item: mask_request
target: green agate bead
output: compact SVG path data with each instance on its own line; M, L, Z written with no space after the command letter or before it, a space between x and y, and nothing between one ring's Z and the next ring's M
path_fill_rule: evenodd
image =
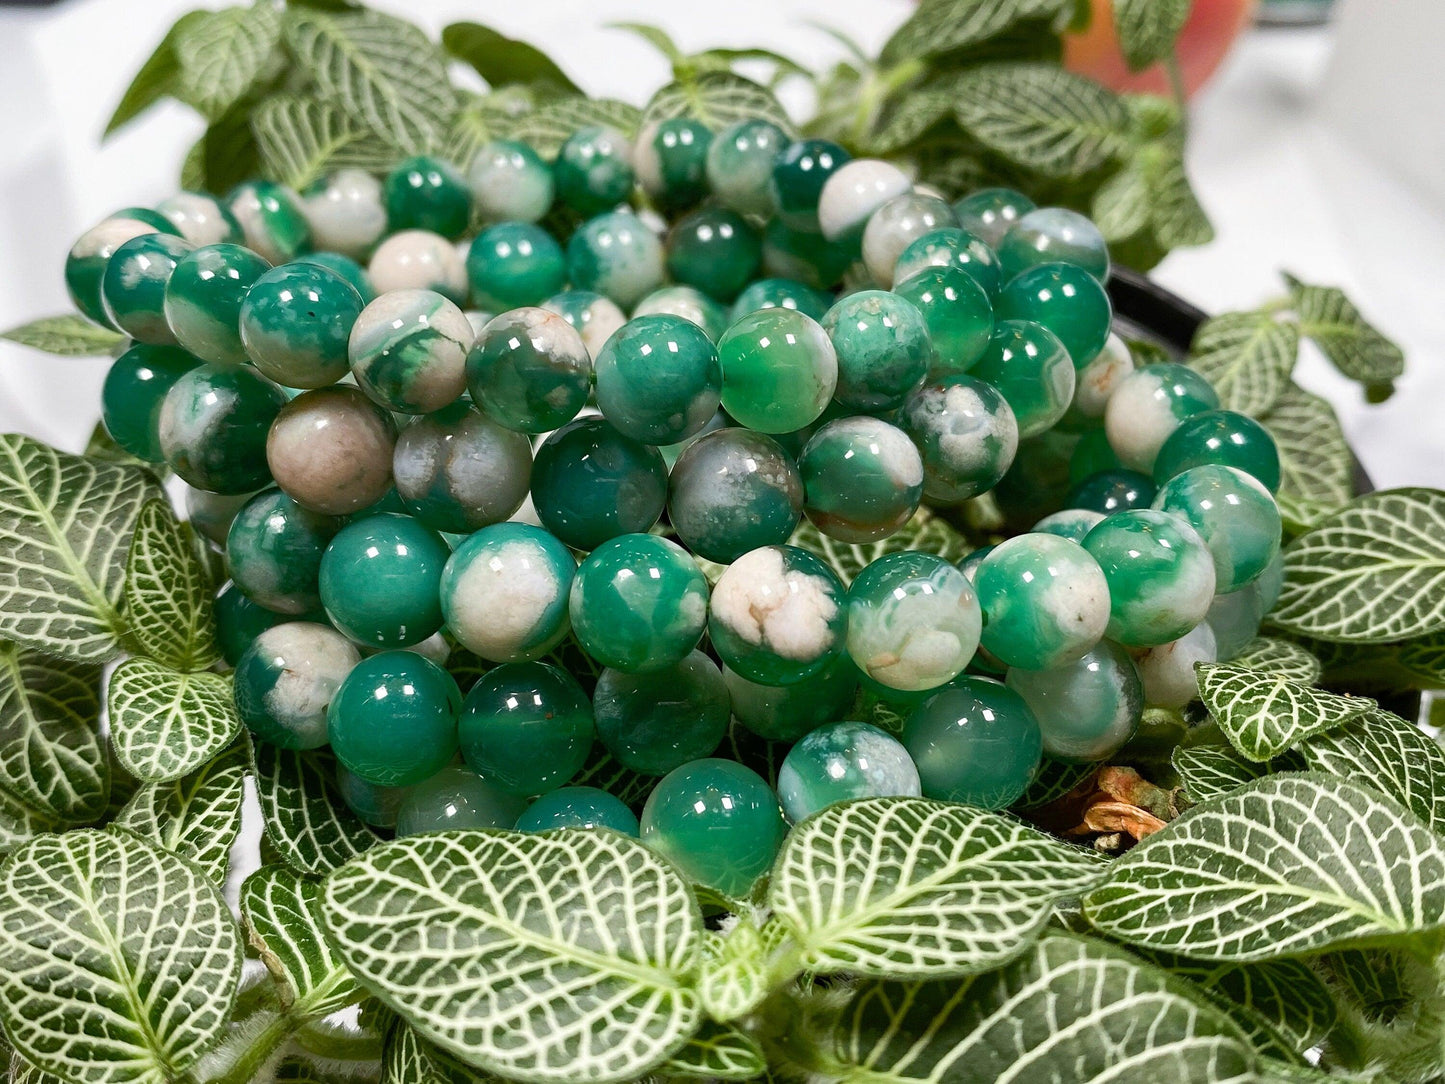
M624 436L602 417L590 416L577 419L548 436L537 449L531 480L533 503L542 526L572 548L587 551L616 536L648 531L658 521L667 499L667 468L659 451Z
M566 254L566 272L573 286L603 294L625 309L630 308L662 284L664 276L664 253L661 241L644 222L629 210L618 210L593 217L576 230L568 242Z
M862 673L887 688L911 693L938 688L964 671L979 645L982 620L979 599L966 576L950 563L929 553L905 551L882 556L865 567L848 588L847 651Z
M332 624L358 643L374 648L408 647L420 643L442 626L441 578L451 551L440 535L408 516L385 512L359 520L341 529L321 557L321 601Z
M876 542L896 532L917 511L923 492L923 464L917 448L903 431L875 417L859 416L829 421L809 439L798 462L804 487L806 515L823 534L847 543Z
M1136 368L1129 348L1117 334L1111 333L1106 340L1105 347L1093 361L1078 370L1074 398L1059 427L1071 431L1086 433L1099 429L1109 399L1115 390Z
M197 192L181 191L156 204L155 212L164 217L181 236L199 246L226 244L240 245L243 239L239 224L231 213L215 197Z
M246 353L261 373L287 387L312 389L331 385L345 375L349 368L348 341L364 307L359 293L337 273L317 264L300 262L275 268L261 275L247 293L239 311L239 332Z
M828 241L819 233L791 229L774 218L764 230L762 257L763 272L767 275L801 283L815 289L830 289L838 283L854 264L858 256L858 246L854 243Z
M465 698L459 728L460 749L467 765L485 780L508 794L523 796L545 793L567 783L583 766L594 742L593 710L577 681L556 666L536 661L502 664L483 675Z
M479 334L466 359L466 380L473 402L504 427L526 433L547 433L572 420L585 404L591 388L593 363L579 333L562 318L544 308L522 307L505 312L489 321Z
M1158 363L1138 370L1123 380L1108 401L1104 417L1109 442L1124 467L1151 475L1159 450L1182 422L1193 416L1219 409L1219 397L1206 377L1188 366L1178 363Z
M1133 736L1142 716L1144 704L1142 682L1130 655L1119 645L1105 640L1076 662L1048 670L1009 669L1005 683L1023 698L1039 723L1044 754L1071 763L1095 762L1113 755Z
M107 322L137 342L158 345L177 345L177 340L167 321L164 304L167 285L180 261L196 249L192 243L176 236L153 232L138 236L117 247L107 262L101 279L100 294Z
M994 328L994 310L987 294L970 274L956 266L932 266L923 269L895 287L894 292L913 304L923 316L934 350L931 368L932 375L945 375L967 371L977 363L988 348Z
M722 205L740 213L757 218L769 218L774 210L770 186L773 168L779 156L790 142L786 134L774 123L761 119L745 119L722 129L708 145L705 166L707 184L713 195Z
M1107 435L1101 427L1083 432L1069 457L1068 480L1071 486L1077 486L1086 480L1102 472L1118 471L1123 469L1108 440Z
M858 671L848 656L842 655L818 673L797 683L784 686L771 686L755 683L724 667L723 678L730 696L733 717L755 735L773 741L792 742L818 726L843 719L854 701L859 685Z
M717 414L723 377L717 352L707 334L695 324L676 316L651 315L634 318L610 338L596 358L596 392L598 408L611 424L624 435L645 444L658 445L676 443L699 432Z
M589 786L561 787L537 798L516 820L515 831L538 832L564 828L583 829L605 828L633 837L639 836L640 828L637 816L619 799L605 791Z
M716 343L729 325L729 309L694 287L682 285L662 287L648 294L633 308L633 318L654 315L669 315L679 317L700 327L711 342Z
M901 741L916 766L923 796L937 800L964 803L987 810L1005 809L1021 798L1035 776L1042 758L1042 736L1038 720L1022 697L999 681L970 676L928 698L908 716L903 728Z
M639 135L633 151L633 166L639 184L660 210L666 213L697 204L707 192L705 172L707 155L714 134L700 121L687 117L676 117L648 125Z
M822 191L829 178L852 158L842 146L824 139L807 139L792 143L778 157L772 170L771 191L778 218L789 229L820 234L818 209Z
M673 280L699 289L720 301L731 301L754 277L760 261L761 240L757 231L738 213L724 208L704 208L688 214L673 226L667 237L666 266Z
M1028 321L1043 325L1057 337L1067 351L1075 369L1083 369L1096 358L1105 345L1111 330L1113 314L1112 306L1102 284L1086 271L1070 264L1048 263L1028 269L1009 281L998 296L995 311L1000 320Z
M236 187L227 198L227 208L241 227L245 246L275 265L284 264L312 247L311 228L300 196L287 186L266 181L248 181Z
M337 790L348 809L364 823L374 828L394 830L397 825L401 806L410 792L410 788L379 786L366 781L337 764L336 775Z
M509 829L525 807L525 798L508 794L467 767L455 765L446 767L418 783L405 792L398 810L395 828L398 838L438 831L470 829Z
M1022 217L1036 209L1036 204L1022 193L1006 188L996 187L979 190L957 201L953 206L960 225L992 247L997 247L1005 236Z
M397 436L393 417L352 385L340 384L299 394L282 408L269 432L266 451L267 461L277 485L307 508L334 515L350 515L374 504L388 494L393 482L392 465Z
M880 413L898 408L926 376L933 353L927 326L918 310L901 296L885 291L867 290L844 296L823 316L821 323L833 344L838 364L838 379L833 400L842 407L864 413Z
M199 536L219 547L224 547L229 529L236 515L245 504L255 495L255 491L230 495L211 493L182 483L185 517Z
M339 253L322 251L308 254L297 259L293 263L313 264L334 272L350 284L362 299L363 305L368 304L377 297L377 291L366 270L354 260Z
M1054 262L1071 264L1084 270L1103 283L1109 277L1110 261L1107 245L1097 226L1084 215L1064 208L1050 207L1032 210L1015 223L998 244L997 253L1005 282L1033 267Z
M192 250L178 262L165 287L163 305L164 315L177 344L204 361L229 364L243 364L248 358L239 332L242 303L252 285L270 270L270 265L261 257L238 245L216 244Z
M475 302L496 311L538 304L561 288L568 276L567 262L557 241L538 224L522 222L504 222L487 228L471 242L466 260L466 269ZM582 282L573 275L574 284L590 288L590 284Z
M1278 490L1280 482L1280 462L1277 446L1269 431L1249 416L1227 410L1213 410L1195 415L1182 421L1160 448L1155 459L1153 471L1155 482L1161 485L1193 467L1214 464L1235 468L1252 476L1273 493Z
M1199 697L1198 676L1194 667L1199 663L1213 663L1217 661L1218 652L1214 633L1207 620L1178 640L1146 650L1134 658L1141 678L1146 706L1180 710Z
M1217 661L1226 662L1238 655L1258 634L1263 617L1267 610L1258 588L1260 580L1230 593L1217 595L1212 601L1205 620L1215 636Z
M876 726L861 722L847 721L825 725L804 736L790 749L779 770L777 790L786 818L795 824L839 801L872 797L921 796L921 785L918 771L904 746Z
M161 214L142 208L127 208L108 217L82 235L71 248L66 260L64 274L67 291L73 304L86 317L99 324L111 326L103 305L101 292L104 273L111 257L122 245L138 237L159 232L179 236L181 231Z
M876 159L856 159L846 163L829 176L819 196L818 207L819 230L825 239L856 246L860 244L866 227L875 212L895 199L912 192L912 184L907 175L895 165Z
M254 736L279 748L301 750L318 748L328 742L327 709L351 670L360 662L360 653L343 635L324 625L298 621L276 625L260 633L237 662L234 680L234 699L238 716Z
M248 368L205 365L189 370L173 384L162 403L158 423L159 444L167 465L189 485L216 493L242 493L257 490L272 479L265 455L268 430L287 400L286 394L277 386Z
M234 584L255 602L273 611L294 615L315 614L321 604L318 580L324 551L344 524L341 518L309 511L278 489L268 489L251 498L234 517L226 539L227 562Z
M423 782L447 766L458 751L458 719L461 709L461 696L454 679L444 669L413 651L386 651L361 660L351 671L330 704L328 733L332 748L343 767L370 783L388 786L411 786Z
M560 316L579 333L590 358L595 358L609 337L625 324L627 318L621 309L610 299L588 290L568 289L543 302L541 307Z
M723 377L721 405L740 424L765 433L786 433L802 428L817 419L829 404L839 377L836 355L826 332L816 321L792 309L778 308L756 311L735 321L717 344Z
M437 412L412 419L402 430L396 442L392 466L396 489L405 511L435 530L461 535L510 518L525 502L531 480L532 460L530 441L525 435L505 428L463 399Z
M107 432L123 450L147 462L158 463L164 460L158 432L162 404L171 387L187 373L200 364L197 358L176 347L134 344L110 365L102 390L102 419Z
M767 278L758 280L748 285L736 299L730 311L731 320L736 321L747 315L764 309L781 308L795 310L815 320L822 320L832 304L830 296L802 282L786 278Z
M630 673L654 671L679 663L695 648L707 623L708 584L691 556L678 545L659 536L639 533L612 538L598 546L580 565L570 588L569 611L574 635L588 655L608 667Z
M1050 669L1078 660L1103 638L1110 619L1110 587L1097 561L1079 543L1049 534L1029 533L1013 537L997 545L979 564L974 580L984 618L982 646L1008 666L1034 670Z
M1080 544L1091 529L1105 518L1105 513L1085 508L1070 508L1045 516L1030 528L1030 533L1050 534Z
M1283 588L1284 575L1283 555L1281 551L1276 553L1259 578L1250 585L1260 595L1262 615L1270 612L1277 603Z
M997 325L981 357L971 370L972 375L996 387L1013 409L1021 438L1034 437L1053 427L1070 407L1074 393L1076 373L1067 350L1048 328L1041 324L1005 319Z
M634 172L631 164L632 148L623 135L610 127L591 125L579 129L562 144L553 167L556 192L561 201L580 214L589 217L611 209L630 198L634 185Z
M471 194L466 182L449 162L430 156L415 156L402 161L387 177L383 184L389 229L393 231L412 229L427 230L451 239L459 238L469 225L471 214Z
M1208 463L1185 471L1164 484L1154 501L1152 508L1178 516L1197 531L1212 555L1216 577L1215 590L1220 593L1232 592L1258 578L1279 551L1282 526L1279 509L1266 488L1254 477L1232 467Z
M438 293L424 290L404 290L382 295L362 310L351 330L348 350L352 372L358 385L373 401L391 411L410 414L432 413L455 402L466 388L466 357L475 337L469 320L456 305Z
M844 650L847 625L846 591L834 571L815 555L795 547L779 545L754 549L729 565L715 585L710 602L708 626L713 646L722 661L741 676L758 684L785 685L802 681L825 670Z
M598 737L614 759L625 768L647 775L664 775L686 763L712 754L723 740L730 720L730 695L718 668L703 652L694 650L679 662L662 669L643 674L629 674L609 667L600 674L593 698Z
M867 270L875 283L886 290L895 284L895 268L901 255L913 241L940 228L956 226L956 218L949 204L938 197L916 192L909 192L884 203L869 219L862 237L862 257Z
M477 212L485 222L511 221L536 222L546 215L553 202L555 186L551 167L526 143L513 140L494 140L479 148L473 157L467 173L467 183Z
M957 267L973 277L991 298L997 294L1002 284L997 256L987 244L963 228L945 226L925 233L911 241L898 257L894 271L894 283L900 283L931 266Z
M380 294L405 289L424 289L438 292L460 306L467 302L470 286L465 261L455 244L439 234L423 230L405 230L391 235L376 248L368 266L368 276Z
M923 496L939 504L957 504L990 490L1000 481L1013 461L1019 445L1018 425L1011 406L995 387L965 374L953 374L930 380L908 397L898 421L917 447L923 460Z
M463 646L485 660L496 662L534 661L551 651L569 630L568 603L577 563L569 550L550 533L529 524L507 522L483 528L461 542L447 561L440 584L440 600L446 627Z
M727 564L758 547L785 543L801 519L803 501L802 480L792 460L777 442L762 434L739 428L724 428L700 437L680 454L670 475L669 519L680 540L702 559Z
M354 261L366 258L387 233L387 218L382 183L365 170L357 168L343 168L318 181L305 192L304 208L318 255L343 258L356 267ZM358 287L365 299L368 293Z
M703 758L682 766L662 778L648 798L640 822L641 838L677 866L686 878L730 897L745 897L758 877L769 869L788 830L774 792L756 772L733 761Z
M213 602L216 630L216 642L226 663L234 667L257 637L266 630L295 620L295 615L286 614L267 609L244 594L233 581L228 580L217 594Z
M1090 510L1107 516L1118 511L1149 507L1156 494L1156 488L1149 477L1134 471L1116 469L1099 472L1088 477L1073 488L1068 498L1070 508Z
M1091 531L1082 543L1103 569L1112 599L1107 636L1130 647L1149 647L1178 639L1205 618L1215 593L1216 579L1212 554L1196 530L1182 519L1167 513L1144 508L1112 514Z

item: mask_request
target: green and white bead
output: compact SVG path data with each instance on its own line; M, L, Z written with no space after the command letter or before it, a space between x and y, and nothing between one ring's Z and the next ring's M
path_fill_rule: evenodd
M1108 401L1116 389L1136 370L1130 349L1118 335L1111 333L1097 357L1082 369L1078 369L1073 400L1063 419L1059 423L1061 427L1077 431L1097 426L1104 416Z
M733 304L729 314L732 322L762 309L783 308L799 311L815 320L822 320L832 304L832 296L803 282L787 278L767 278L757 280L744 289Z
M608 667L599 676L593 699L598 738L614 759L626 769L650 775L664 775L686 763L713 754L725 736L730 718L730 695L717 665L702 652L695 650L678 662L659 670L634 675Z
M779 444L768 436L741 428L724 428L700 437L680 454L670 474L669 519L679 538L702 559L727 564L758 547L785 543L796 527L802 514L803 486L796 465Z
M1079 659L1101 641L1109 624L1111 610L1109 585L1097 561L1079 543L1050 534L1029 533L1008 538L985 555L973 578L985 621L982 634L983 647L1006 665L1032 670L1050 669Z
M626 323L627 318L620 307L609 298L588 290L570 289L553 296L542 303L541 307L562 317L579 333L589 356L594 359L610 336ZM641 316L641 304L636 313Z
M166 285L163 305L165 318L177 343L192 354L205 361L229 364L243 364L247 358L240 331L240 315L243 302L250 287L271 268L262 257L240 246L222 243L204 246L187 254L177 264Z
M1109 442L1122 466L1150 475L1160 448L1184 420L1198 414L1218 409L1220 399L1209 381L1194 369L1180 363L1159 363L1137 370L1120 382L1108 399L1104 414L1104 423Z
M1088 532L1105 518L1104 513L1085 508L1071 508L1052 513L1042 518L1030 528L1030 533L1038 533L1049 534L1081 544Z
M862 238L865 228L875 212L890 201L912 192L912 184L906 174L893 164L876 159L856 159L846 163L829 176L820 193L818 204L818 220L820 232L828 241L850 241L856 243Z
M1009 188L996 187L979 190L957 201L953 207L961 226L980 238L987 244L996 248L1010 229L1025 215L1036 208L1035 203L1022 193Z
M84 233L73 245L66 259L64 274L67 290L73 303L80 312L93 321L109 326L109 320L102 303L101 286L104 273L111 256L124 244L138 237L159 232L181 237L179 229L160 213L142 208L128 208L111 215Z
M1199 696L1196 664L1217 662L1218 651L1215 633L1206 620L1177 640L1151 648L1137 655L1135 660L1143 685L1145 703L1149 706L1176 710L1181 709Z
M423 290L403 290L381 295L362 310L352 329L349 341L350 366L359 386L377 403L399 413L420 414L434 412L456 401L466 388L466 357L473 340L472 326L458 306L436 292Z
M677 443L699 432L716 414L720 400L722 375L717 351L703 329L679 316L653 315L635 317L609 339L597 356L595 368L597 406L618 431L645 444L658 445Z
M719 202L735 211L756 218L769 217L773 210L771 183L772 169L778 157L791 141L777 125L762 119L745 119L722 129L709 144L705 162L705 173L709 189Z
M959 227L942 227L920 235L907 245L899 256L894 271L894 283L902 283L930 266L951 266L960 268L973 277L991 298L996 295L1001 285L1001 276L997 258L992 249L976 236Z
M222 244L241 244L243 237L239 224L227 208L212 196L183 190L158 203L155 211L164 216L185 239L199 246Z
M569 240L566 252L566 272L573 286L605 295L627 310L662 284L664 276L664 253L661 241L638 216L627 210L619 210L598 215L584 223Z
M341 384L302 393L282 407L267 437L266 458L276 484L308 508L339 516L355 513L382 499L391 488L396 429L392 416L352 385Z
M261 632L237 662L234 681L234 695L237 712L251 733L264 742L286 749L315 749L328 743L327 713L331 701L360 658L357 648L339 633L325 625L307 622L286 622Z
M122 449L147 462L158 463L164 460L158 432L160 410L165 397L176 381L199 364L198 359L177 347L133 344L114 361L107 372L101 395L102 419L106 430Z
M476 211L485 222L513 221L535 222L541 219L551 207L555 192L552 170L528 144L512 140L493 140L478 149L468 168L467 181Z
M532 434L548 432L572 420L585 404L592 386L593 362L580 334L563 318L544 308L520 307L503 313L486 323L466 358L466 382L473 401L492 418L509 429Z
M891 689L915 693L943 686L965 670L979 645L982 622L979 599L966 576L950 563L929 553L906 551L886 555L872 562L855 578L848 591L847 650L864 675Z
M798 462L805 492L805 511L810 521L827 536L849 543L876 542L896 532L916 512L923 493L923 464L918 449L903 431L883 420L867 416L839 418L824 425L809 439Z
M639 184L656 205L669 211L687 207L699 201L707 191L705 172L707 154L714 135L707 126L694 118L675 117L649 124L640 132L633 151L633 167Z
M1033 210L1022 216L1009 230L997 246L998 256L1005 280L1011 279L1029 268L1047 263L1060 262L1081 267L1103 283L1109 277L1110 259L1107 245L1097 226L1086 216L1065 208L1049 207Z
M306 192L303 205L315 248L341 254L356 260L364 260L386 234L388 223L381 182L364 169L346 168L333 173Z
M318 265L337 274L354 287L364 304L369 304L377 295L377 291L366 270L352 258L333 252L312 252L299 257L291 263L306 263Z
M627 200L632 192L635 178L631 162L633 151L630 142L616 129L600 125L589 125L576 131L563 143L553 167L556 195L567 205L582 215L590 216L612 209Z
M1005 683L1023 698L1039 723L1044 753L1056 759L1074 763L1097 762L1113 755L1134 735L1142 716L1144 704L1143 686L1138 671L1126 650L1106 639L1077 661L1050 670L1009 669Z
M799 739L789 751L778 772L777 792L786 817L795 824L835 803L846 800L871 797L920 796L922 792L918 769L902 744L877 727L863 722L845 721L822 726Z
M934 376L965 372L974 366L986 352L995 325L993 307L987 294L974 277L958 266L933 266L924 268L896 286L894 292L913 304L923 316L934 350L930 373Z
M950 205L945 201L936 197L908 191L884 203L869 217L862 236L862 254L864 263L874 282L885 290L895 283L895 269L899 258L914 240L939 228L957 226L957 219Z
M1076 380L1076 370L1064 345L1042 324L1004 319L997 324L982 355L969 372L998 389L1013 410L1021 438L1034 437L1052 428L1066 413L1073 399Z
M839 379L837 357L827 333L815 320L789 308L763 309L737 319L719 341L718 352L722 367L722 407L738 422L750 428L772 434L793 432L819 419L831 399Z
M164 303L167 285L180 261L196 248L192 243L180 237L154 232L136 237L119 246L107 261L101 280L100 294L107 322L137 342L159 345L175 345L177 341L166 318Z
M266 181L248 181L236 187L227 198L227 207L242 229L245 245L275 265L283 264L312 247L311 229L300 197L290 187Z
M1083 545L1098 562L1108 582L1112 611L1107 632L1108 638L1132 647L1149 647L1178 639L1204 619L1214 597L1216 580L1213 558L1203 539L1187 522L1170 514L1147 508L1118 512L1106 518L1086 536Z
M266 439L271 425L288 399L282 389L246 367L225 367L208 364L188 371L173 384L163 401L158 420L159 444L167 465L188 484L211 492L236 494L254 491L270 481L271 475L266 460Z
M289 388L321 388L334 383L347 373L349 365L348 340L363 310L362 299L353 286L333 271L316 264L300 262L279 266L263 274L250 288L240 308L240 337L248 356L260 372Z
M396 489L407 511L436 530L463 535L509 518L523 505L529 489L532 469L531 443L524 434L505 428L463 399L437 412L413 419L403 428L397 440L392 465Z
M666 315L677 316L698 326L715 344L727 328L729 321L729 309L692 286L682 285L669 285L655 290L639 301L633 310L633 318L652 315Z
M956 504L985 492L998 483L1014 460L1019 442L1018 426L1012 408L995 387L965 374L955 374L928 381L909 396L900 415L900 424L921 452L923 468L923 493L929 500L942 504Z
M851 159L849 153L839 144L823 139L806 139L791 143L775 160L771 183L771 192L778 219L789 229L814 234L826 244L826 239L821 237L818 210L822 191L828 179Z
M1030 268L1007 282L995 301L995 312L1000 320L1032 321L1048 328L1065 347L1075 368L1080 370L1094 360L1103 348L1111 331L1113 311L1108 295L1098 280L1081 268L1065 263L1047 263Z
M927 326L918 310L904 298L886 291L865 290L842 297L820 320L836 351L839 372L834 400L840 407L865 413L880 413L897 408L925 378L933 354Z
M459 305L466 303L470 287L465 261L454 243L439 234L417 228L394 233L377 247L368 265L368 275L377 293L411 289L430 290L441 294Z
M1042 740L1039 725L1028 705L1018 694L998 681L968 675L916 706L904 724L901 740L917 767L923 795L937 800L966 803L984 809L1005 809L1019 799L1032 781L1042 757Z
M1161 485L1189 468L1209 464L1217 464L1237 468L1254 477L1273 493L1280 486L1280 458L1274 439L1264 426L1246 415L1228 410L1217 410L1195 415L1181 423L1160 449L1155 459L1154 480Z
M345 522L338 517L309 510L279 489L267 489L251 498L233 518L225 540L227 563L234 584L249 598L272 611L297 616L318 613L321 603L318 582L321 561L325 550Z
M1214 562L1217 592L1226 594L1250 583L1260 576L1279 552L1282 525L1278 506L1263 484L1247 473L1228 466L1209 464L1188 469L1164 484L1154 499L1153 508L1176 515L1195 528L1209 549Z
M561 289L567 278L568 268L560 245L545 229L533 223L505 222L488 227L472 241L467 253L466 268L474 301L481 306L497 312L524 305L536 305ZM573 275L573 284L586 286Z
M440 596L446 626L462 645L481 658L493 662L523 662L542 658L562 640L569 628L569 597L577 563L568 548L545 530L525 523L497 523L468 536L453 552L441 579Z

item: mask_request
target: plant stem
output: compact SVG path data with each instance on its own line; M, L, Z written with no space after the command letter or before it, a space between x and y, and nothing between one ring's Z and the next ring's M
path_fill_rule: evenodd
M923 59L915 58L896 65L881 72L870 72L862 88L849 133L849 139L855 149L861 148L872 124L881 108L895 92L921 74L927 68Z
M260 1031L253 1036L250 1042L239 1051L223 1072L211 1078L208 1084L247 1084L254 1079L277 1050L305 1020L283 1012L273 1016Z

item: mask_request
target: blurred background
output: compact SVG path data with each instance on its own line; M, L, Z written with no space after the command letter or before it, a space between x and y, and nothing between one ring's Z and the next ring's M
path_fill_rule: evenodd
M1445 485L1445 128L1436 87L1445 58L1445 3L1429 0L1198 0L1179 47L1187 82L1201 85L1192 97L1187 161L1192 182L1217 231L1213 243L1171 253L1152 275L1209 313L1256 306L1282 293L1279 269L1343 288L1369 319L1404 347L1409 366L1395 396L1381 406L1366 406L1359 390L1309 352L1295 374L1301 383L1332 400L1354 447L1378 486ZM116 207L153 204L176 189L179 163L203 127L197 115L168 101L102 144L100 134L121 93L171 22L198 0L67 0L49 5L0 5L0 328L69 309L60 272L73 238ZM841 56L841 46L809 23L834 25L875 50L911 11L909 0L730 0L726 5L629 0L534 0L520 5L478 0L370 0L435 32L453 20L475 19L543 47L587 92L641 103L669 77L664 59L636 38L605 26L617 20L647 21L667 29L687 52L715 46L767 45L820 70ZM94 423L106 360L54 358L0 341L0 431L21 431L78 451ZM1071 65L1114 86L1127 73L1099 40L1083 40L1071 46ZM784 97L802 115L811 107Z

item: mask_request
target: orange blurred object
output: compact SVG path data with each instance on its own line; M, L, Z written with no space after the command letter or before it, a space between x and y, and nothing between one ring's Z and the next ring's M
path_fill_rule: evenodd
M1117 91L1144 92L1171 95L1169 77L1162 64L1155 64L1140 72L1131 72L1120 51L1114 29L1111 0L1091 0L1092 13L1089 27L1083 31L1066 35L1064 39L1064 66L1071 71L1090 77ZM1177 51L1186 94L1191 97L1219 67L1234 41L1251 20L1256 0L1194 0L1193 7L1179 38Z

